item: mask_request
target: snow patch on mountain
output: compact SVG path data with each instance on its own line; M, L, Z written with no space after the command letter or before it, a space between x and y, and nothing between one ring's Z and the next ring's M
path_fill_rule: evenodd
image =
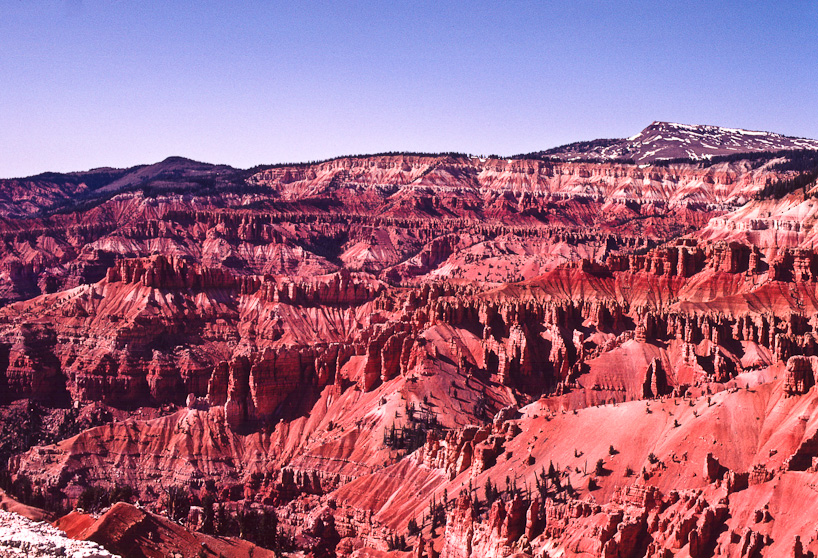
M36 522L14 513L0 510L0 558L35 557L104 558L119 558L95 543L87 541L79 541L68 538L65 533L45 522Z
M570 144L541 152L536 155L555 157L570 161L607 161L631 159L637 163L650 163L654 161L681 158L702 159L715 156L741 153L764 152L797 149L818 149L818 140L790 137L775 133L705 125L694 125L656 121L634 136L619 140L599 140Z

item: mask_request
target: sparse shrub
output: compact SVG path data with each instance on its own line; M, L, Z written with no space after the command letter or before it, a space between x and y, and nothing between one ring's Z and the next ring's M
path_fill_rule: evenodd
M492 484L491 480L487 478L485 486L485 493L487 504L490 506L497 499L499 495L499 491Z
M127 502L131 500L133 496L133 488L127 485L116 485L110 489L92 485L84 489L77 501L76 507L88 511L97 512L118 502L122 501Z
M394 423L388 428L384 430L383 439L384 446L397 450L400 449L411 452L422 446L426 441L428 432L433 431L439 433L444 432L444 429L437 420L437 415L430 411L421 409L418 413L410 411L411 407L407 407L407 412L408 424L397 427Z

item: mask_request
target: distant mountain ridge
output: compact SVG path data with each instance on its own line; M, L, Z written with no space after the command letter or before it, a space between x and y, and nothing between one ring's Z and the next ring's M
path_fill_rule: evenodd
M702 159L710 157L746 153L805 149L818 150L818 140L785 136L780 134L707 125L693 125L655 121L636 135L621 139L600 139L573 143L534 153L518 156L523 159L527 156L551 157L569 161L595 161L632 160L636 163L651 163L656 161L679 158Z
M463 153L390 152L341 156L322 161L265 165L244 169L196 161L176 156L154 163L123 169L105 167L69 173L48 172L25 178L0 179L0 216L18 218L41 216L91 207L120 194L139 190L150 195L180 193L200 196L230 192L250 194L261 188L258 176L271 171L273 176L281 171L282 183L298 182L303 185L317 180L309 176L333 176L342 168L360 166L359 163L389 160L388 167L401 158L399 174L377 178L393 186L405 185L413 165L422 165L430 176L413 176L412 180L436 187L444 183L451 184L455 174L462 180L465 168L493 168L498 164L505 165L527 160L546 160L585 164L614 163L633 165L700 162L706 165L724 162L717 157L784 158L802 157L812 151L818 151L818 140L790 137L779 134L713 126L654 122L637 134L625 139L598 139L573 143L543 151L507 157L495 155L477 157ZM328 185L319 178L312 186L322 189ZM452 165L453 176L437 176ZM335 180L345 179L341 174Z
M540 151L514 155L511 159L550 158L566 161L651 163L657 161L685 158L696 160L712 157L747 153L806 150L818 150L818 139L794 137L776 133L707 125L694 125L655 121L635 135L627 138L601 138L570 143ZM26 177L0 178L0 183L24 182L83 183L92 190L113 191L158 180L200 179L206 176L218 176L243 175L273 168L305 167L343 159L357 159L390 156L442 157L469 158L470 154L457 152L440 152L386 151L377 153L341 155L322 160L268 164L260 164L248 169L196 161L181 156L171 156L159 162L124 168L101 167L83 171L61 172L45 172ZM488 159L506 159L506 156L489 155Z

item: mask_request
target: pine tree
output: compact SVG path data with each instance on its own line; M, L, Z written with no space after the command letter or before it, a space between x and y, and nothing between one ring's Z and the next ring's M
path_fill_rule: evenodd
M492 485L490 478L486 479L485 489L486 501L489 506L495 501L496 497L496 493L494 488Z
M210 493L206 493L202 499L203 518L201 531L208 534L213 534L215 529L215 517L214 508L215 498Z

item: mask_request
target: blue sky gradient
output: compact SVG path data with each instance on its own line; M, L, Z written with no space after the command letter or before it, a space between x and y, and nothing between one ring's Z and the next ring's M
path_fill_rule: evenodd
M632 1L506 2L175 2L0 0L0 177L155 162L171 155L244 167L265 163L322 159L336 155L399 150L513 154L534 151L577 140L631 136L654 120L724 125L818 138L818 4L815 0L771 2Z

